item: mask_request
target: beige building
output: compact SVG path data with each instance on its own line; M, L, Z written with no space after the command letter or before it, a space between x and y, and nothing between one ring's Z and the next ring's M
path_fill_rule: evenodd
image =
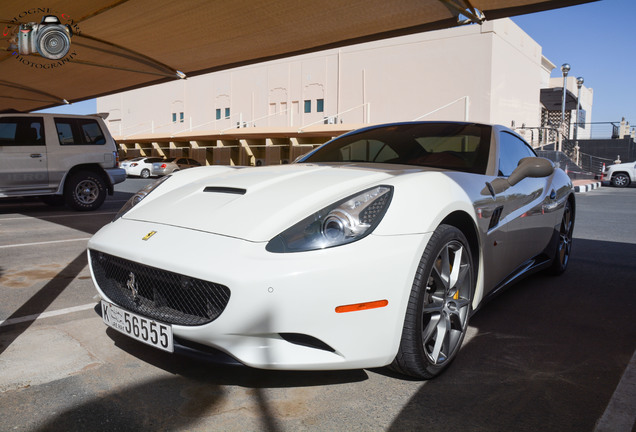
M130 91L97 99L97 111L110 113L106 123L128 156L143 154L177 156L186 153L211 163L257 164L290 160L331 136L368 124L416 120L463 120L501 124L513 127L539 127L542 120L541 88L554 86L549 77L555 65L543 57L541 47L508 18L486 23L412 35L319 52L223 71ZM586 118L590 121L591 97Z

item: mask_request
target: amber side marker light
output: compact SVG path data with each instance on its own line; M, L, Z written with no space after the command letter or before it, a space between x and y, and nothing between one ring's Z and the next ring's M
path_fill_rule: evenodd
M347 305L339 306L335 308L335 313L342 313L359 311L384 307L388 305L388 300L379 300L377 301Z

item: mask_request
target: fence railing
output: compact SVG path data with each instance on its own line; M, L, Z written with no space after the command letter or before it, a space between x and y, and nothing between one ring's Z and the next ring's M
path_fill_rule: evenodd
M546 127L524 127L515 128L516 132L520 134L533 148L538 148L541 150L547 149L548 150L560 150L559 145L562 141L563 132L559 128L550 126Z
M428 116L438 112L459 102L463 101L464 105L464 121L469 121L470 105L470 99L468 95L459 98L422 115L419 116L413 119L413 121L418 121L423 119Z
M564 131L556 127L522 127L515 130L530 144L545 157L552 159L560 150L570 161L561 160L562 158L554 161L562 165L574 163L582 172L586 172L598 175L603 172L603 167L615 163L612 159L591 155L580 151L577 147L577 141L566 139ZM619 133L615 126L617 122L602 122L594 124L604 127L595 129L598 132L602 130L603 138L597 137L593 139L613 139L618 138ZM589 139L589 137L581 137L579 134L579 139ZM626 128L619 128L624 132Z
M603 172L603 167L612 164L613 160L596 156L591 155L584 153L580 153L579 156L580 163L579 164L583 170L590 172L594 174L599 174Z

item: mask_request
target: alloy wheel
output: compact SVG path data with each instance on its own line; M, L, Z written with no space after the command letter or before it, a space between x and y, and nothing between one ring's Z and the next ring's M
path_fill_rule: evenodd
M627 175L620 173L621 174L616 174L612 179L612 184L617 187L626 187L629 183L629 179Z
M461 344L466 329L470 307L471 291L471 273L468 252L459 241L453 240L443 246L432 267L427 282L422 313L422 330L421 339L425 354L433 365L442 365L454 356L455 352Z
M92 180L88 179L79 182L75 189L75 195L78 201L83 204L89 205L96 201L98 197L100 192L98 184Z
M564 268L567 266L571 252L573 229L573 215L569 203L565 205L563 217L561 223L559 234L558 257L559 257L560 265Z

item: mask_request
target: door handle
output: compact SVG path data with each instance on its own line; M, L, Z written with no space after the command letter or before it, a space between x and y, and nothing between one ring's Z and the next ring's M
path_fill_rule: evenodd
M33 158L41 158L42 156L42 154L31 154L30 157Z

